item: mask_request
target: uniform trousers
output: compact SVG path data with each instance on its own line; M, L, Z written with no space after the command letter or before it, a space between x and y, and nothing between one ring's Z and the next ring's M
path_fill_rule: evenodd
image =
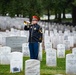
M31 42L33 43L29 42L29 46L30 54L30 59L38 59L39 47L39 43L37 42Z

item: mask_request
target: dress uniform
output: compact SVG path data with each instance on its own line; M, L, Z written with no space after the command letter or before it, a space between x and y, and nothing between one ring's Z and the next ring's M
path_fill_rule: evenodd
M31 25L27 25L27 27L25 24L24 30L29 30L29 45L30 55L30 59L38 59L39 47L39 43L42 42L42 28L37 24L38 20L39 20L37 16L33 16L32 19L32 24Z

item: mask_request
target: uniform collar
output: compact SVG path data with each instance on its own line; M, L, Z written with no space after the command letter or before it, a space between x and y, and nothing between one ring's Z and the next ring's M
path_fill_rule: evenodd
M34 24L32 25L38 25L36 24L38 23Z

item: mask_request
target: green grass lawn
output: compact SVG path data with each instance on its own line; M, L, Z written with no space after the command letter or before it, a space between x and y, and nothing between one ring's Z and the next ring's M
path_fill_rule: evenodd
M46 66L46 54L43 50L43 58L40 65L41 66L40 69L40 75L53 75L60 74L65 75L65 58L57 58L57 66L55 67L50 67ZM19 73L10 73L10 66L8 65L0 65L0 75L25 75L25 61L29 59L29 57L24 57L23 60L23 71ZM66 54L70 53L72 52L68 50L67 49Z

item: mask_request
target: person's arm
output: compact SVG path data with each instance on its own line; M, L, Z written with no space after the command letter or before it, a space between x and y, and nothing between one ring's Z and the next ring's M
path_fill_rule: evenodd
M40 26L39 31L39 37L40 35L39 40L41 43L43 39L43 37L42 28Z
M42 33L42 29L43 28L39 27L39 32Z
M29 26L26 26L25 24L24 29L25 30L29 30Z
M25 24L24 29L25 30L29 30L30 24L29 22L25 21L24 22L24 26Z

